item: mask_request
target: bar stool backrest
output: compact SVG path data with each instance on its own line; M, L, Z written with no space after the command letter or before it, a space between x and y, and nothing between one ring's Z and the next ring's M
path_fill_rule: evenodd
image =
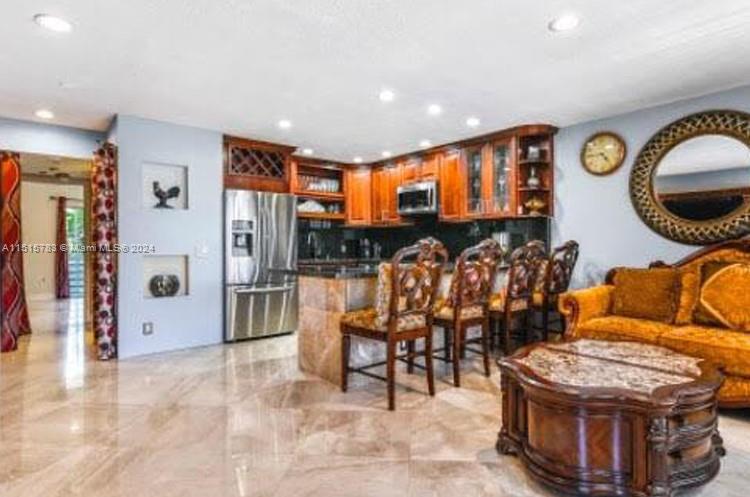
M439 287L443 269L448 257L447 251L441 242L431 237L420 240L413 245L403 248L396 252L391 262L391 290L389 310L389 330L395 331L399 319L411 316L424 316L428 326L431 326L434 305Z
M486 311L493 288L496 274L502 255L501 245L493 239L486 239L476 245L465 249L457 259L451 282L450 291L447 304L454 309L461 309L476 306L482 306Z
M510 265L508 272L508 278L506 288L506 301L517 300L531 300L534 291L538 288L541 273L544 269L547 258L544 243L540 241L532 241L518 248L511 254Z
M546 281L545 286L547 295L557 295L567 291L571 281L573 272L579 256L579 244L575 241L571 240L561 246L554 249L550 257L546 273Z

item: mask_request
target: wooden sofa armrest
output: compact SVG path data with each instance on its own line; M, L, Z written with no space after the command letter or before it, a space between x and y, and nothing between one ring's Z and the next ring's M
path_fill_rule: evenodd
M572 338L576 336L576 327L581 323L593 318L606 316L610 312L612 295L615 287L611 285L602 285L585 289L568 292L562 295L558 302L559 311L565 316L566 320L565 338Z

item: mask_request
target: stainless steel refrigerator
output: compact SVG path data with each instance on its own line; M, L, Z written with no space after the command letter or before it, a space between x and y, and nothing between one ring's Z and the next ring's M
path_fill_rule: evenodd
M297 253L297 232L296 199L291 195L240 190L226 190L225 198L225 340L230 341L288 333L296 331L298 319Z

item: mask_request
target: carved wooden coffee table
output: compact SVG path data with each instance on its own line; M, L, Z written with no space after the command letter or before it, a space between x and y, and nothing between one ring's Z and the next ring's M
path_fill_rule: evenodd
M579 340L567 342L538 344L522 349L514 355L500 360L503 396L502 406L503 424L497 444L498 452L518 455L533 477L556 490L575 495L671 496L676 490L705 484L719 472L719 457L724 453L717 427L717 391L724 379L714 366L702 360L680 355L660 347L636 343Z

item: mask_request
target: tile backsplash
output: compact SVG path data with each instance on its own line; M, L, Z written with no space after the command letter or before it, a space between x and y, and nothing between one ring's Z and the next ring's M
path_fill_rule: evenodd
M303 220L299 221L299 259L326 258L361 258L365 255L362 251L362 241L367 238L371 245L378 243L382 247L381 258L390 258L399 248L413 243L422 238L432 236L442 241L448 250L451 258L455 257L464 249L498 232L506 231L510 234L511 248L515 248L530 240L539 239L549 245L549 219L545 217L460 223L440 223L434 218L415 218L414 224L409 226L353 228L334 223L330 224Z

